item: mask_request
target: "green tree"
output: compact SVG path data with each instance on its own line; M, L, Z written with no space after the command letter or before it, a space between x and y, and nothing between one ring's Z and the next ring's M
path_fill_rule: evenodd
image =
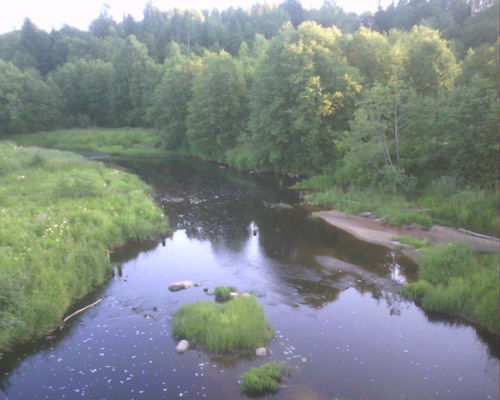
M255 163L262 168L283 171L308 172L317 172L335 161L335 150L334 141L336 133L345 129L354 109L353 102L360 89L358 71L348 65L340 50L339 43L340 32L335 28L323 28L311 22L305 22L296 30L289 26L284 28L278 37L272 40L266 56L251 92L251 116L249 124L250 134L246 141L253 150Z
M32 132L51 129L59 125L61 118L59 109L60 105L60 99L58 91L56 87L43 81L39 75L33 71L22 72L12 64L0 60L0 135L5 135Z
M194 78L199 71L202 63L196 58L182 56L179 51L177 54L166 61L162 78L160 83L154 90L152 103L148 111L148 118L150 125L155 127L163 144L167 149L172 150L187 147L187 141L186 134L187 130L186 121L188 113L188 105L192 98L192 89Z
M154 88L158 84L160 67L149 56L146 46L138 41L132 34L125 40L117 51L113 59L113 64L115 71L111 95L111 105L113 116L113 124L119 126L142 126L146 124L146 110L149 105Z
M189 114L187 118L187 133L189 144L195 153L205 158L220 160L224 160L224 152L234 147L237 143L237 139L244 129L248 114L246 87L243 72L235 59L225 51L218 54L208 53L203 59L203 64L193 83L192 98L188 105Z

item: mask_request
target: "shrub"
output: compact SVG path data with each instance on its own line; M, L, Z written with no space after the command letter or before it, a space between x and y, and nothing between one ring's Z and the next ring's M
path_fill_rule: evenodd
M192 303L181 307L174 316L172 323L173 335L180 339L186 339L195 343L203 345L211 352L220 353L238 350L252 350L258 347L265 346L272 338L274 334L266 319L262 308L253 296L237 297L231 301L220 305L209 301Z
M253 368L242 374L242 387L245 392L258 395L278 391L280 388L280 381L283 375L283 367L279 364L275 362L269 362L258 368Z
M236 292L237 288L233 286L223 287L225 286L216 286L214 290L215 296L216 301L223 302L227 301L231 299L231 297L230 293L232 292Z

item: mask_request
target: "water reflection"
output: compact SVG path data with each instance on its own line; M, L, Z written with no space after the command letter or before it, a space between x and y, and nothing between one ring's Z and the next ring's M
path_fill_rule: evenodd
M488 344L490 361L482 354L485 347L471 334L471 329L440 316L425 314L397 294L401 284L416 278L416 266L408 259L377 245L367 244L320 221L309 218L307 212L299 208L268 207L274 203L297 204L298 194L287 189L289 181L268 175L251 176L192 159L174 158L168 160L120 161L121 166L138 173L153 186L175 232L172 237L140 243L130 243L113 253L115 268L109 284L82 301L84 306L99 297L105 298L97 307L75 319L53 337L24 346L4 356L0 364L0 387L7 398L25 399L46 398L81 398L84 392L90 398L178 398L181 393L184 398L244 399L237 382L242 372L265 361L248 355L214 357L197 348L179 356L174 350L175 344L170 331L170 319L181 304L208 298L202 288L235 284L239 289L257 294L278 334L270 347L272 359L285 362L293 372L286 379L287 387L276 395L276 399L297 399L309 394L319 400L344 397L363 399L445 398L449 399L484 398L498 393L484 367L498 370L496 341L478 331L479 339ZM186 279L206 282L203 287L172 293L167 290L169 282Z

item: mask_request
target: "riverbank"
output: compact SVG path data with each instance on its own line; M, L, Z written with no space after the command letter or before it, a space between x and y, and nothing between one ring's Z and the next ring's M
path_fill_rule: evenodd
M104 154L114 156L139 157L165 156L169 153L158 147L158 137L151 129L139 128L119 128L115 129L105 128L97 128L77 129L73 128L47 132L41 132L29 134L14 135L6 138L20 145L28 146L32 146L82 152L91 152L94 154Z
M340 211L335 210L314 212L313 216L323 219L330 224L347 232L362 240L395 249L400 251L418 263L422 255L421 251L408 244L402 243L396 240L404 235L420 240L426 240L429 246L436 246L456 242L468 244L473 250L480 252L498 252L500 249L500 243L499 239L492 237L481 237L466 233L458 229L439 225L434 225L428 229L424 229L416 225L411 227L399 227L382 224L380 219L367 218L354 215L349 215Z
M111 250L131 240L140 240L166 231L168 226L165 216L152 200L152 190L134 175L106 167L100 163L89 161L74 153L21 147L3 141L0 145L0 212L2 222L0 226L0 277L0 350L53 330L74 303L107 278L112 266L108 256Z
M500 326L498 318L500 297L498 285L499 276L498 272L500 243L499 239L466 232L453 228L436 225L427 230L417 226L409 227L397 227L384 225L378 220L350 215L335 210L314 212L313 216L320 218L330 224L351 234L361 240L398 250L419 264L418 281L411 283L401 291L426 310L446 313L482 327L494 335L500 335ZM409 238L426 245L419 249L399 241L403 237Z

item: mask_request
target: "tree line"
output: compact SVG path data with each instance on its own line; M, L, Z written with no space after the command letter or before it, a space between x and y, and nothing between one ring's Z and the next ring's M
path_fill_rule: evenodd
M85 32L67 26L47 34L27 19L21 30L0 35L0 136L64 127L109 126L138 126L155 128L160 143L169 150L180 151L246 168L313 174L332 174L341 185L377 183L393 190L410 191L442 176L453 176L465 184L494 186L498 150L497 129L498 105L498 29L491 22L499 1L429 0L400 0L397 6L358 16L327 2L318 10L304 10L297 0L288 0L278 6L256 5L249 10L236 9L204 11L159 10L147 4L142 22L127 16L118 24L104 11Z

